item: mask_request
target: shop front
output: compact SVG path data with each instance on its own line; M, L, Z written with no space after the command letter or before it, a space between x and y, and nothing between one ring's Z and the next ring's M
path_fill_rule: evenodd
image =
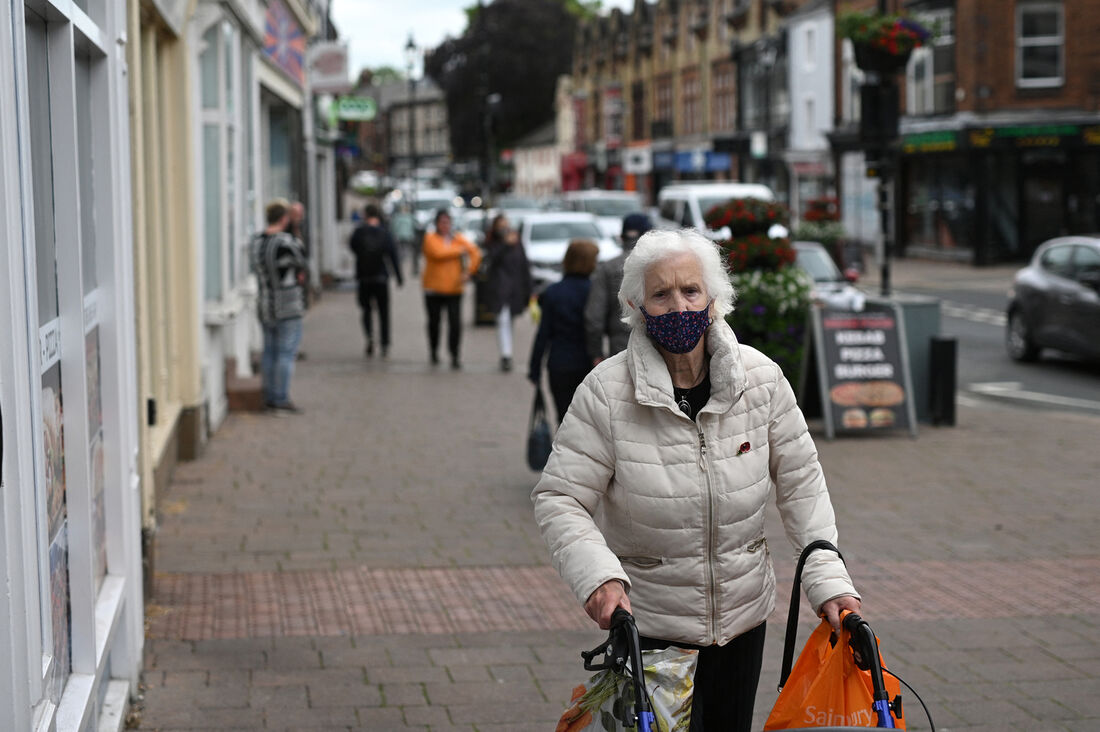
M903 132L899 197L899 244L907 255L932 256L984 264L1025 261L1043 241L1056 236L1100 231L1100 118L1089 121L1026 123Z
M4 729L73 731L121 729L131 693L136 692L143 642L140 541L140 476L134 459L138 446L129 162L128 98L125 72L126 4L120 0L90 0L80 5L0 5L0 95L0 353L0 536L0 628L0 716Z

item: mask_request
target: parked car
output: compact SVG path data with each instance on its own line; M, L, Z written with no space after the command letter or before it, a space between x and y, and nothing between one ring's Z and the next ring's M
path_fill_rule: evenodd
M762 184L723 182L698 182L694 183L669 184L658 192L658 215L657 226L661 228L674 228L693 227L713 239L725 238L722 232L710 230L705 224L704 216L713 207L736 198L756 198L768 201L774 201L774 193L766 186ZM783 231L775 231L773 235L786 236L788 231L783 227Z
M604 235L616 240L620 237L622 228L622 219L630 213L643 212L645 208L642 196L638 193L630 191L592 189L581 191L572 191L564 194L563 201L568 210L581 211L593 214L597 217L598 223Z
M824 246L819 242L797 241L791 243L796 252L796 265L810 275L814 283L811 296L815 302L838 308L857 311L862 310L866 299L864 294L853 285L858 276L858 272L849 269L847 273L842 273Z
M536 292L561 279L563 257L570 241L579 238L589 239L597 243L599 250L598 261L610 260L622 252L621 247L612 239L603 235L593 214L578 212L540 212L526 214L517 222L520 239L530 264L532 276Z
M1092 359L1100 358L1100 234L1084 236L1068 236L1049 240L1038 247L1030 263L1015 274L1007 305L1006 345L1009 356L1017 361L1032 361L1037 359L1044 348L1056 349Z

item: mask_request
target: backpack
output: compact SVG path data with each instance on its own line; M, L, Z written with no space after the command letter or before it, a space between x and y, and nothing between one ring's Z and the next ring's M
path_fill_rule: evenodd
M358 279L371 279L386 278L388 275L385 262L385 256L387 252L387 234L380 226L361 226L353 235L352 248L357 260L356 269Z

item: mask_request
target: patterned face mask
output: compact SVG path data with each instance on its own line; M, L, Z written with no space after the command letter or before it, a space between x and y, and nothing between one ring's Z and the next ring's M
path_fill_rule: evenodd
M648 314L643 307L639 309L645 320L647 333L661 346L670 353L681 354L689 352L695 348L711 321L709 311L712 300L707 306L698 311L671 312L656 316Z

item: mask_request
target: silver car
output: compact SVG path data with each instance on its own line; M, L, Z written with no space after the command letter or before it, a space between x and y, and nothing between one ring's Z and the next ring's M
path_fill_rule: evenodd
M1050 240L1039 246L1028 265L1016 273L1009 297L1007 310L1006 347L1010 357L1019 361L1037 360L1043 348L1056 349L1092 359L1100 359L1100 234L1062 237Z
M570 241L574 239L588 239L594 241L599 247L598 261L610 260L622 252L621 248L616 242L602 234L594 215L580 212L542 212L525 214L519 222L520 239L530 264L533 281L537 290L562 279L562 261Z

